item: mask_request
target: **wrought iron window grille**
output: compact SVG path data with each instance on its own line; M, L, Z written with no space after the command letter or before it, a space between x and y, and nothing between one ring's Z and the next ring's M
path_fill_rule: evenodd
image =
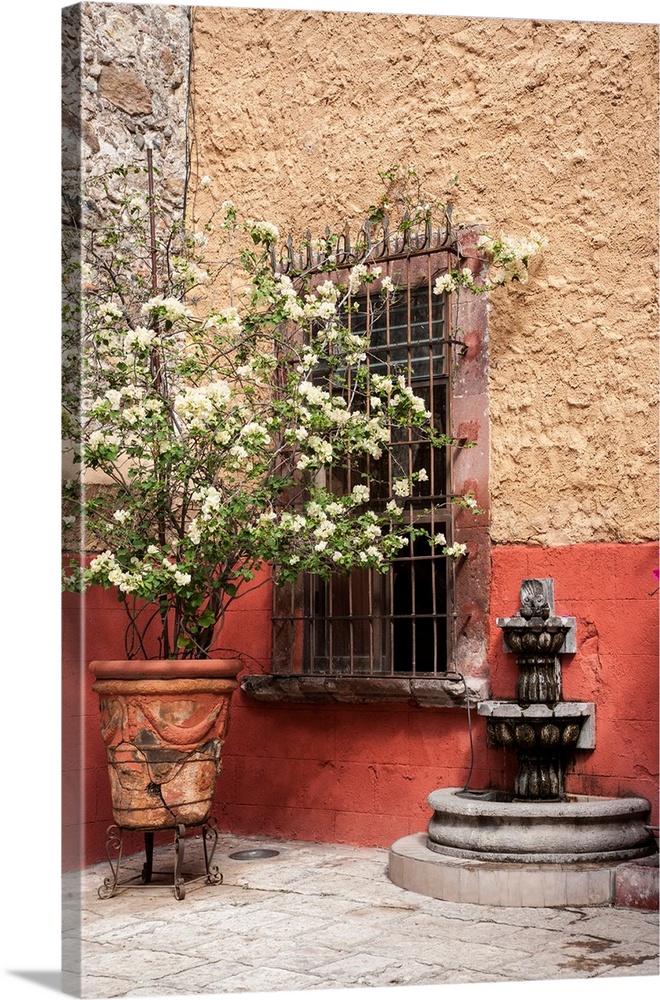
M443 677L452 669L454 572L451 562L420 537L402 549L385 575L369 569L325 580L308 573L293 584L275 587L273 614L273 673L368 677ZM365 260L382 265L382 277L357 298L358 310L347 309L346 323L355 333L371 334L367 360L372 374L406 374L417 394L423 397L437 431L451 433L451 362L456 338L451 337L450 297L433 294L434 278L448 270L457 248L449 213L442 228L434 229L430 220L423 231L390 234L386 224L375 228L366 223L353 245L347 229L335 243L315 248L308 237L302 253L295 253L290 238L279 261L272 255L272 267L291 276L325 280L329 271L341 272ZM392 481L425 467L429 480L416 484L415 496L405 499L405 519L426 527L432 535L442 532L450 545L452 540L452 465L446 449L436 449L409 430L380 461L367 457L361 467L328 470L336 489L348 491L365 477L372 481L372 505L384 505L393 497ZM387 273L399 291L382 302L379 283ZM317 372L320 381L328 374Z

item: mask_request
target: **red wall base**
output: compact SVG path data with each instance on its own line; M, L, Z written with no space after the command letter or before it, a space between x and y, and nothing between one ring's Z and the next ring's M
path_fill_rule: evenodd
M426 798L435 788L465 784L472 764L466 710L414 708L406 705L293 705L256 703L239 692L235 696L216 799L220 827L233 833L386 847L399 837L424 830L430 816ZM564 699L597 702L596 750L578 752L567 776L568 792L597 795L643 795L653 804L653 823L658 823L658 602L652 570L658 566L658 545L597 544L561 547L501 546L492 548L490 661L493 697L513 697L516 674L515 657L502 651L501 634L493 622L518 610L520 581L526 577L554 577L557 614L577 617L578 654L563 658ZM86 595L86 641L80 642L79 599L67 594L64 611L64 820L64 868L70 870L104 859L105 830L112 820L104 753L98 728L98 708L86 663L93 659L123 658L124 612L112 594L99 591ZM270 654L270 596L266 587L254 592L232 616L222 637L227 648L244 651L248 673L267 665ZM512 788L516 765L513 755L486 745L484 720L471 712L474 759L470 787Z

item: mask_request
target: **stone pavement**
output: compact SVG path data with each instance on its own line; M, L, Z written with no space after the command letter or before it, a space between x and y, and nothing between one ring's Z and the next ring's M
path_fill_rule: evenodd
M235 836L221 833L214 858L225 878L222 885L190 884L182 901L175 900L171 887L121 890L111 899L98 899L97 889L110 870L106 863L64 877L64 991L87 998L187 995L334 988L477 983L658 975L658 913L605 907L535 908L495 907L437 901L397 887L387 879L387 850ZM227 857L234 851L266 847L279 850L278 857L238 862ZM202 847L199 839L187 839L184 871L199 871ZM154 869L170 867L172 846L156 850ZM142 856L130 859L139 873Z

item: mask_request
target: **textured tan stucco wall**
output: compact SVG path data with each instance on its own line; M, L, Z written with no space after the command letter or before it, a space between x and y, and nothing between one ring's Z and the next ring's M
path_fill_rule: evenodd
M232 197L243 211L297 233L359 220L379 189L377 171L396 162L418 166L430 193L442 192L451 173L460 175L456 214L520 236L536 227L550 242L530 285L497 290L490 309L490 366L492 534L495 541L558 544L611 540L638 541L657 537L657 422L658 28L646 25L205 8L193 8L193 172L212 176L219 200Z

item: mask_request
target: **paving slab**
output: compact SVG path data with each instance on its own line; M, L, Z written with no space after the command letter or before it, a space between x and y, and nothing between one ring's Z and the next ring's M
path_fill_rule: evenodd
M109 871L103 864L64 877L65 991L89 1000L119 997L222 996L226 994L445 984L468 984L639 976L658 977L658 912L601 907L498 907L467 903L447 903L396 886L387 878L387 850L220 834L215 859L224 877L223 885L192 884L181 901L175 900L171 886L119 890L112 899L99 899L97 889ZM252 861L232 860L230 853L261 847L278 849L277 857ZM186 845L186 869L194 870L201 857L200 844ZM155 868L167 867L170 848L157 848ZM138 873L143 860L137 856L129 860Z

